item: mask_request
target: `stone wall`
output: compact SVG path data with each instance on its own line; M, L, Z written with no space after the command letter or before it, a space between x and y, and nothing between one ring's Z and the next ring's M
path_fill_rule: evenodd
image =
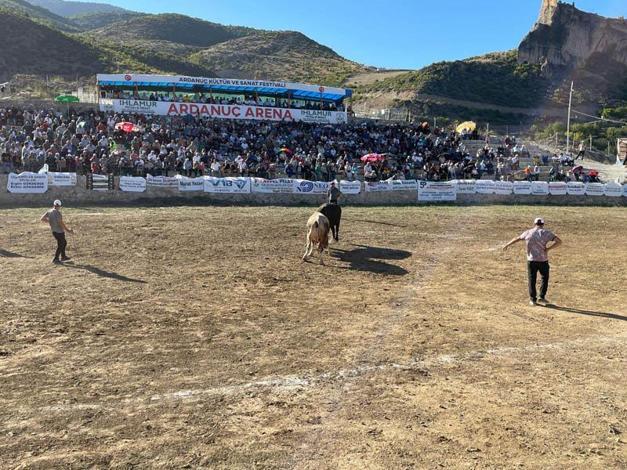
M268 205L291 206L303 205L316 206L324 202L325 198L321 195L283 194L211 194L199 192L180 193L177 188L148 188L145 193L128 193L117 190L104 192L90 191L85 188L85 177L78 176L78 186L65 188L51 187L46 194L12 194L7 192L7 175L0 175L0 208L43 207L50 206L55 199L61 199L66 206L105 206L110 207L133 206L217 205ZM447 203L454 205L488 205L492 204L521 205L620 206L627 206L627 198L579 196L542 196L459 194L457 203ZM358 195L343 195L342 205L417 205L417 194L411 190L401 192L388 192L362 193Z

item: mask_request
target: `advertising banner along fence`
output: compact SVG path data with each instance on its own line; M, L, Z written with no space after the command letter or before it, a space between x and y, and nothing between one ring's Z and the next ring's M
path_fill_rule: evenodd
M609 197L619 197L623 196L624 192L623 185L616 183L607 183L605 186L605 195ZM627 185L625 185L625 188L627 188Z
M146 190L147 182L145 178L139 177L135 177L121 176L119 182L119 187L121 191L126 192L145 192Z
M457 201L457 196L456 185L452 182L433 182L419 181L418 200L420 202L442 202Z
M582 196L585 195L585 186L583 183L579 182L568 182L567 185L567 194L570 195Z
M590 183L586 184L586 189L585 191L586 195L591 196L604 196L605 194L605 185L601 183Z
M566 183L562 182L550 182L549 185L549 193L552 195L567 195L567 193L568 187Z
M455 185L457 194L476 194L476 180L454 180L453 182Z
M294 184L292 179L280 179L268 180L260 178L251 178L252 190L253 193L268 193L272 194L289 193L294 193Z
M8 175L7 186L7 191L11 193L34 194L39 194L47 192L48 188L48 175L44 173L43 174L26 172L19 174L11 173Z
M322 195L326 194L329 188L329 183L327 182L311 181L298 179L294 179L293 192L297 194L303 194Z
M340 183L340 189L342 193L355 195L361 193L361 182L359 181L346 181L342 180Z
M77 182L77 177L76 173L48 172L48 185L56 187L65 187L76 186Z
M179 179L175 177L157 176L153 176L149 174L146 177L147 186L156 187L166 187L177 188L179 183Z
M204 192L204 177L193 178L178 176L178 186L180 192Z
M247 194L251 192L251 183L250 178L236 177L219 178L215 177L204 177L204 193L217 193L240 194Z

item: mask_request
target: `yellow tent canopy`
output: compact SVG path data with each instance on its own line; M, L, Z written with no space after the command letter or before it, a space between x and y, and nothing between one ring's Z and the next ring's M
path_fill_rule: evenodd
M462 123L456 128L457 133L461 133L465 130L468 132L472 132L476 129L477 125L475 122L471 121L467 121Z

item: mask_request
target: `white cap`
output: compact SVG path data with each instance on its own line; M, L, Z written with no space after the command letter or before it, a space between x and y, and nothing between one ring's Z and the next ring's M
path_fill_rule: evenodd
M542 218L536 218L534 222L535 225L544 225L544 219Z
M54 201L53 205L56 206L62 206L62 204L61 200L58 200L58 199Z

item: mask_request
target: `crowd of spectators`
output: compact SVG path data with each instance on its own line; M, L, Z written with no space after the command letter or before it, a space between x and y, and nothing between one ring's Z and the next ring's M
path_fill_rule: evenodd
M371 123L328 125L293 122L272 122L221 120L187 117L152 117L88 111L64 113L52 110L11 109L0 109L0 172L38 171L47 163L49 171L143 176L147 174L170 176L177 175L250 176L267 178L288 177L325 181L336 179L378 181L391 178L438 180L491 178L505 180L538 178L539 172L519 167L524 148L510 138L498 146L482 145L477 153L468 151L469 141L453 131L397 124L379 125ZM560 159L552 178L571 178L572 172L565 176L563 165L569 163ZM360 157L373 153L386 155L382 160L364 164ZM117 123L134 122L136 131L128 133L116 128Z
M343 103L338 103L326 101L315 101L263 96L249 94L245 95L227 95L203 93L188 93L159 91L149 92L117 91L107 91L101 91L101 98L132 100L153 101L185 103L211 104L230 105L243 105L267 107L273 107L314 110L339 111L344 111L345 107Z

